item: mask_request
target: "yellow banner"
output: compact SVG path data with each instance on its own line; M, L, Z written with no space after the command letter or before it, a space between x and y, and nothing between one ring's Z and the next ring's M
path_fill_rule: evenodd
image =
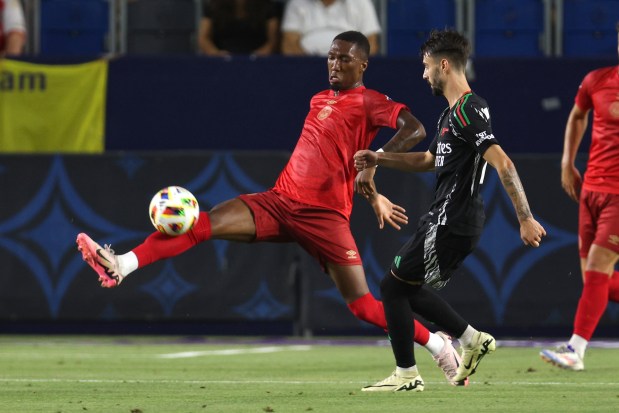
M49 153L54 152L67 153L100 153L104 151L104 136L107 72L108 65L106 59L81 64L67 65L42 65L0 58L0 153Z

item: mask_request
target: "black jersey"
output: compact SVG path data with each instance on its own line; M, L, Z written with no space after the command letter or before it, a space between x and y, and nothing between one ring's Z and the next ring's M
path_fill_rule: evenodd
M448 225L453 232L462 235L477 235L481 233L485 218L483 203L480 193L480 186L485 173L486 163L482 156L490 146L498 143L492 132L488 105L484 99L468 91L453 107L445 109L439 120L436 134L428 150L435 156L435 169L437 180L434 199L426 218L440 225Z

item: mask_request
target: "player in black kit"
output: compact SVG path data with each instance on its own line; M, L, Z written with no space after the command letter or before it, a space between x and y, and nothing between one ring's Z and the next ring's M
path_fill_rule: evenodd
M416 367L412 343L414 331L412 312L417 313L445 330L460 341L462 349L462 363L458 366L454 381L461 381L473 374L482 358L496 349L495 340L490 334L476 330L433 290L442 288L476 246L481 234L485 218L480 189L487 163L495 168L505 189L513 203L520 226L520 233L523 244L538 247L546 231L532 216L524 190L513 163L501 148L492 132L489 109L486 101L471 91L465 76L465 67L470 50L469 41L454 30L432 31L421 49L424 67L423 77L430 85L434 95L445 97L449 104L440 117L437 132L427 152L391 153L362 150L354 155L355 168L361 170L379 165L412 172L435 171L437 178L434 200L428 213L420 219L416 232L397 254L381 284L381 291L396 368L392 375L377 383L363 388L364 391L423 391L424 383Z

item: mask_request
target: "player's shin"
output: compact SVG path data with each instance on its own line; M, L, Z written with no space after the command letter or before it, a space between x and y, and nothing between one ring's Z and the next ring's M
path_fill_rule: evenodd
M207 240L211 238L211 226L209 213L202 211L196 224L191 230L184 234L177 236L171 236L156 232L147 237L144 242L132 250L137 257L140 268L159 260L176 256L184 252L199 243Z
M609 294L609 277L607 274L588 270L585 274L585 280L583 290L577 308L574 325L574 333L584 338L588 341L591 339L595 329L607 306Z

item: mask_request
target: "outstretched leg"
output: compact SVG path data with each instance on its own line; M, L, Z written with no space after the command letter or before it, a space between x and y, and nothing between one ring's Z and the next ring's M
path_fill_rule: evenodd
M244 202L237 198L224 202L216 206L210 212L201 212L199 220L193 228L185 234L175 237L170 237L157 232L148 237L145 242L132 250L138 259L138 269L158 260L176 256L196 245L212 238L232 241L249 242L255 238L256 228L253 217L249 208Z
M159 260L176 256L186 251L197 244L213 238L233 241L248 242L254 239L256 234L256 228L253 216L248 206L241 199L236 198L224 202L216 206L209 212L201 212L199 218L194 227L186 233L178 236L170 236L157 232L152 233L145 241L126 254L117 255L108 246L102 247L85 234L79 234L77 238L78 249L82 252L83 258L97 273L103 287L114 287L120 284L125 277L137 269L143 267Z

